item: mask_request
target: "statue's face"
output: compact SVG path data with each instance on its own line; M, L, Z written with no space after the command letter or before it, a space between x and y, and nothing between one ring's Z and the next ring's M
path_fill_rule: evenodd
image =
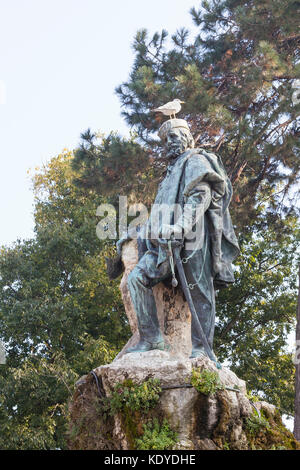
M166 157L171 159L176 157L180 155L185 152L188 148L188 138L185 132L178 128L174 128L176 129L171 129L168 133L166 139L165 148L166 146Z

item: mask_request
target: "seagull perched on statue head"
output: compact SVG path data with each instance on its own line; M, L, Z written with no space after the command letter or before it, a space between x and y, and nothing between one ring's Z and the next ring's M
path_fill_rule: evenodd
M183 104L185 102L178 99L174 99L174 100L163 105L159 107L152 110L152 112L160 112L163 114L172 118L175 118L177 113L181 110L181 104Z

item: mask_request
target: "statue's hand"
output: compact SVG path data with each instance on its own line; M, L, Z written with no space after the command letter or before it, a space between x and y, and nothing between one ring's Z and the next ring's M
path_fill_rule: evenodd
M163 224L160 231L160 236L159 238L170 240L172 237L178 239L182 238L182 228L179 224L171 225L167 224Z
M141 226L133 226L128 228L127 232L124 232L122 236L119 241L118 240L116 244L117 252L120 256L122 253L122 248L124 243L131 240L135 240L139 238L143 241L146 237L147 229L147 224L145 224Z

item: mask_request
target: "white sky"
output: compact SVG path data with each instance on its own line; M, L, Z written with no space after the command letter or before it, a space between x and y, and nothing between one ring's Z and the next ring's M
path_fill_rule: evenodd
M120 103L114 93L115 87L127 79L133 59L132 42L137 29L146 28L152 33L166 29L172 34L181 26L192 27L192 22L189 12L190 8L199 4L197 0L22 0L0 0L0 146L1 168L0 181L1 219L0 244L9 244L18 238L29 238L33 236L33 200L30 179L26 171L46 162L66 147L72 149L78 144L80 133L89 127L107 133L115 129L126 135L127 129L120 116Z

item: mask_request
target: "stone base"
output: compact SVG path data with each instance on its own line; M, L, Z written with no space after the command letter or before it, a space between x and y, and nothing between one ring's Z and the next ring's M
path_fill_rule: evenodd
M253 415L254 409L246 395L246 384L227 368L218 370L208 358L187 359L164 351L157 350L144 353L130 353L108 365L101 366L94 371L107 397L111 394L115 384L130 380L138 385L151 378L159 379L162 390L158 404L147 413L129 411L130 416L119 413L103 421L101 406L94 377L90 374L78 381L76 390L71 407L70 449L115 449L124 450L135 449L135 439L143 435L142 424L158 418L160 423L166 418L171 429L177 433L177 442L172 449L197 450L218 450L227 449L240 450L284 448L299 449L300 444L295 441L292 434L283 426L280 416L273 406L263 402L255 402L255 408L264 415L264 419L268 421L268 427L253 431L247 424L247 419ZM228 389L220 390L213 395L207 396L191 387L186 387L190 382L193 367L218 373L221 383ZM239 392L230 390L238 388Z

